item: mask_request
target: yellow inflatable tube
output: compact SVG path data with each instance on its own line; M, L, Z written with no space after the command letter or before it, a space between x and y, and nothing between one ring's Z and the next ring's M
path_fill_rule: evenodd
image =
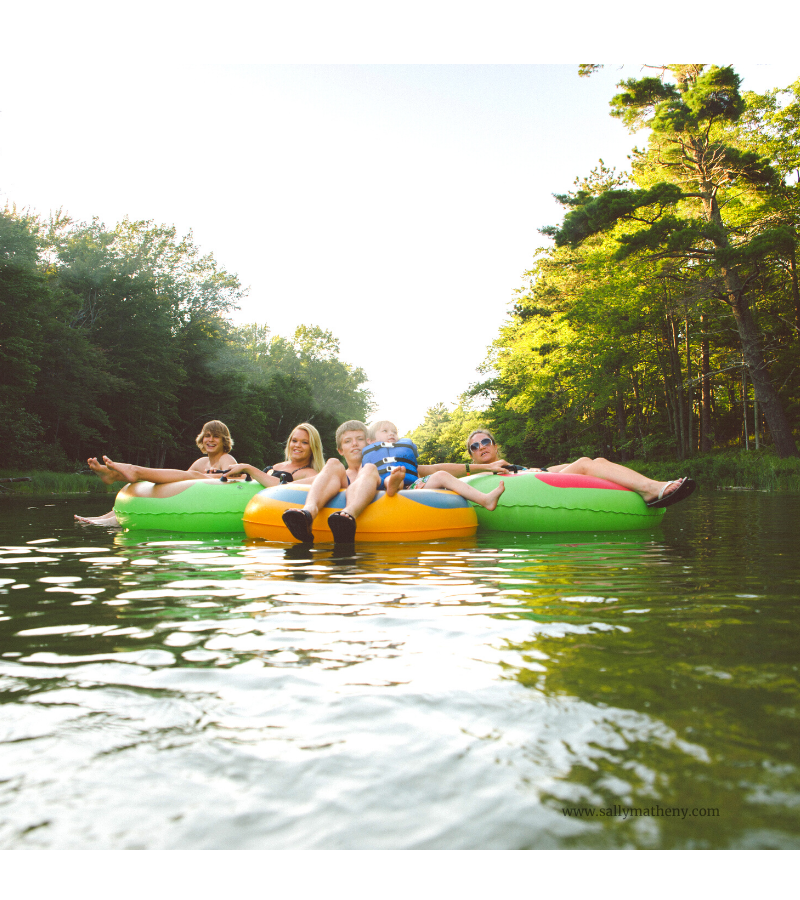
M382 490L357 519L356 541L422 541L453 537L467 537L475 534L477 527L477 517L474 509L461 497L450 491L420 489L412 491L403 491L390 498ZM255 495L246 506L243 518L244 530L248 537L280 542L297 542L285 526L281 518L283 511L292 508L302 508L310 485L288 484L266 489ZM313 520L312 531L317 542L332 542L333 538L326 519L345 505L345 491L341 490Z

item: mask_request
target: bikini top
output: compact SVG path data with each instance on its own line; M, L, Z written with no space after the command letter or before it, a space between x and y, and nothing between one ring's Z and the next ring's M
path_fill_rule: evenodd
M274 466L263 469L265 473L279 479L281 484L291 483L293 480L293 475L300 471L307 468L313 471L313 466L309 464L300 467L291 472L275 469Z

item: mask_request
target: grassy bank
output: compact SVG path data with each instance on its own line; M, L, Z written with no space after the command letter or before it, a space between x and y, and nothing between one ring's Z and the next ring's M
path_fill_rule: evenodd
M667 480L686 475L692 477L700 488L745 488L794 493L800 493L800 458L779 459L769 450L753 451L728 451L699 455L683 461L670 460L648 461L637 460L625 464L658 480Z
M658 480L667 480L687 475L696 480L700 488L723 488L730 487L800 493L800 458L779 459L768 450L754 451L724 451L696 456L685 461L667 460L633 460L625 465ZM0 497L6 494L103 494L116 495L122 484L106 485L94 475L45 472L0 471L0 478L17 477L31 477L31 482L0 483Z
M122 485L118 483L114 485L106 485L93 474L80 474L47 472L13 471L1 470L0 478L30 478L30 481L20 482L0 482L0 497L12 494L63 494L67 493L82 494L108 494L114 496Z

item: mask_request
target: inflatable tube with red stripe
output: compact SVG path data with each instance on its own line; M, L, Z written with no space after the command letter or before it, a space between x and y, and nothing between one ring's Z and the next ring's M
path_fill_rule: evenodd
M584 475L522 471L516 474L500 475L485 473L469 476L465 480L481 491L488 492L498 484L500 477L505 481L505 490L495 511L489 512L480 507L475 506L480 529L510 532L576 532L643 529L658 525L666 510L648 508L638 493L606 480Z

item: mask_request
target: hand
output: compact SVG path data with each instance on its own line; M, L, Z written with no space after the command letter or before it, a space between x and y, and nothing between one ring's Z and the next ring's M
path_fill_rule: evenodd
M236 464L226 470L221 470L223 476L226 481L241 475L245 474L250 467L248 464Z
M511 464L504 460L500 460L490 463L482 464L478 464L484 466L485 470L495 472L500 472L507 469L513 464Z

